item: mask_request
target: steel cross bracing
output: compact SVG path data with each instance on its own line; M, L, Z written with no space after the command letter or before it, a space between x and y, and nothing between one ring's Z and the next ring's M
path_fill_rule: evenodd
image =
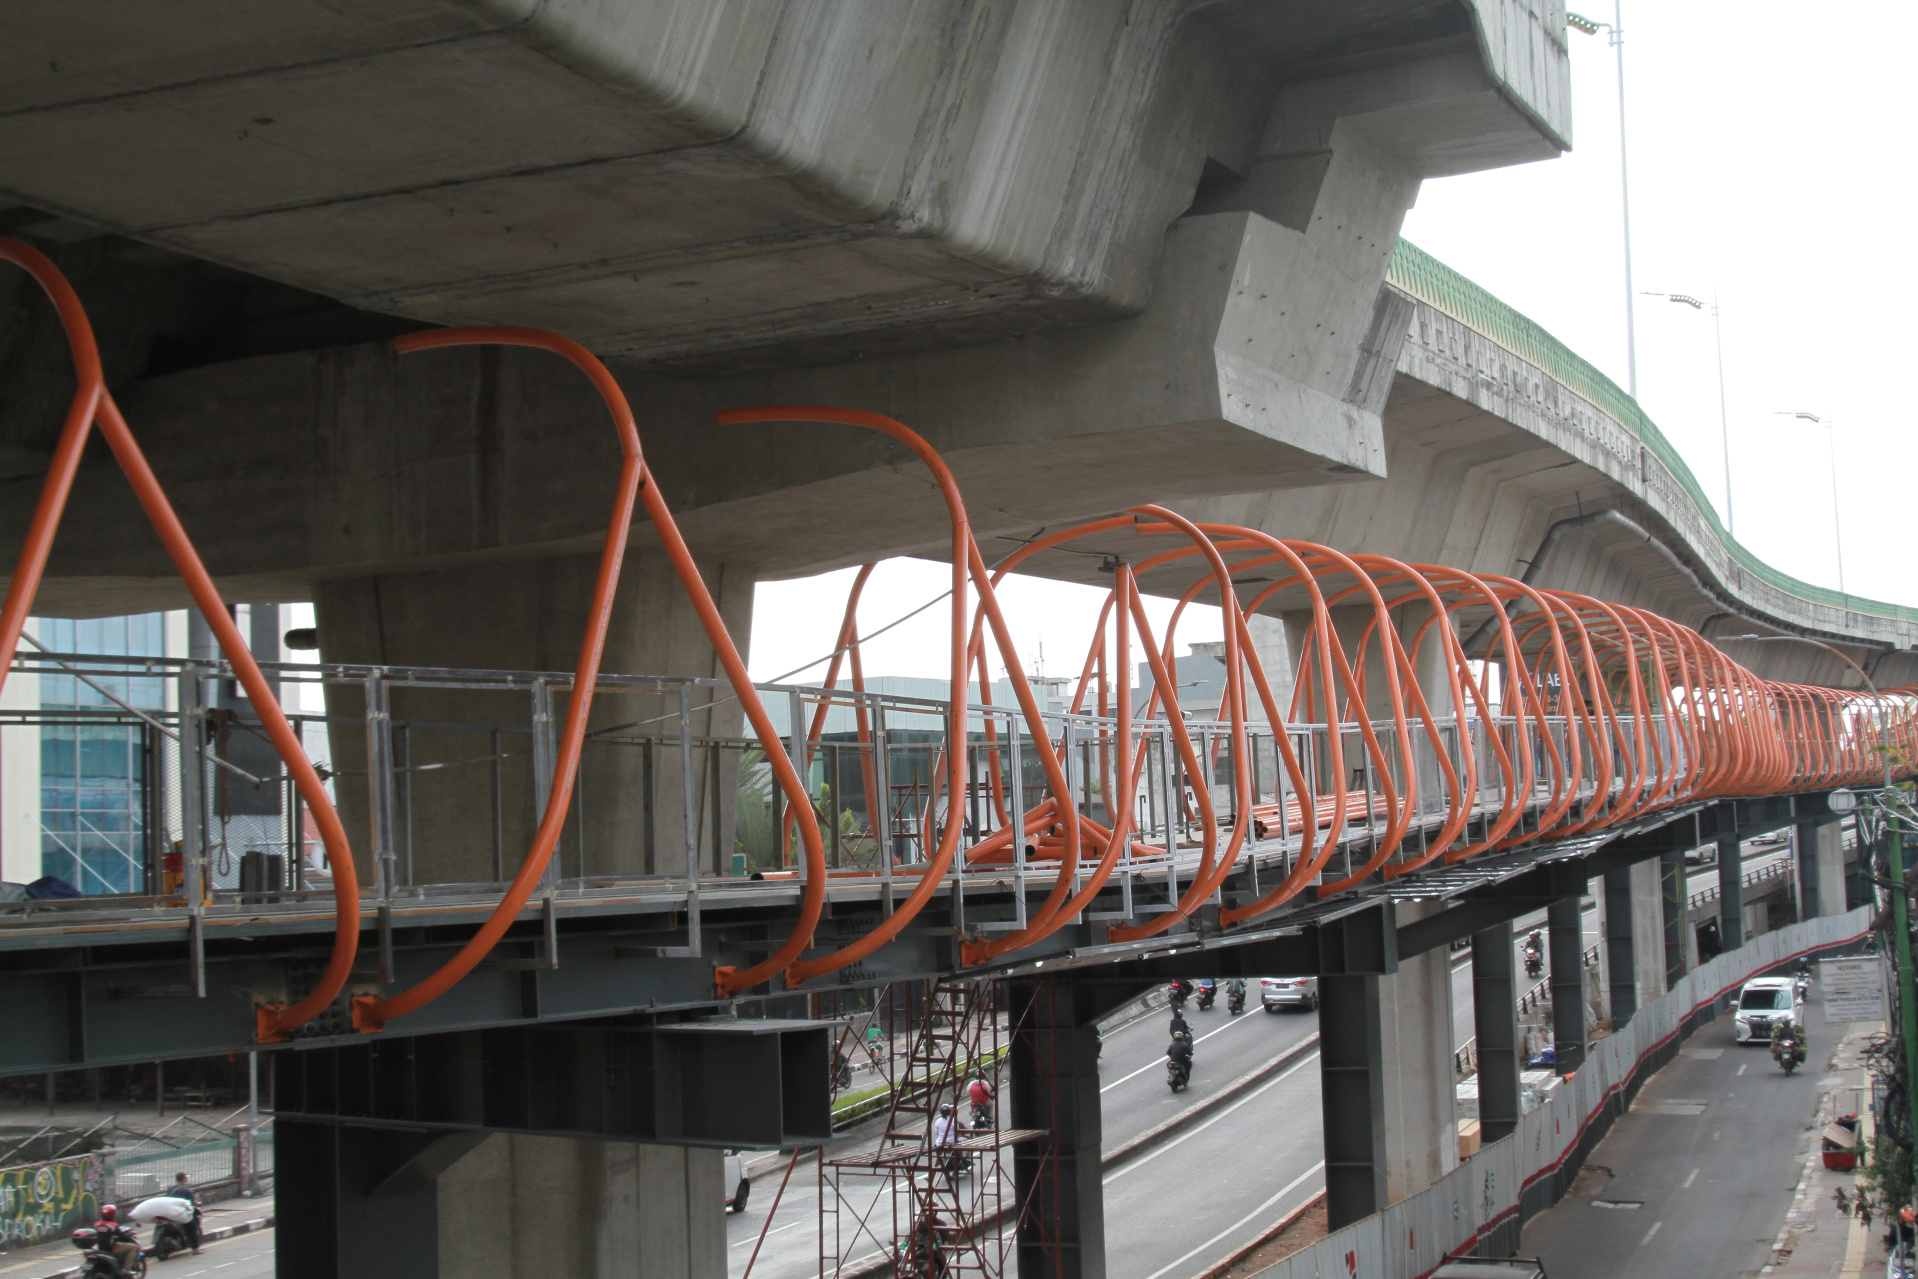
M839 1276L851 1265L863 1272L875 1249L893 1263L893 1273L904 1276L974 1275L990 1279L1004 1274L1016 1230L1005 1214L1011 1171L1001 1152L1043 1134L1000 1125L1005 1045L1002 1020L990 979L927 983L921 1024L893 1088L893 1102L876 1148L868 1153L821 1160L820 1169L820 1275ZM992 1098L983 1123L974 1123L967 1094L975 1080L985 1082ZM949 1111L953 1127L944 1142L935 1141L942 1113Z
M927 948L926 926L959 944L931 958L942 969L1003 970L1068 950L1224 940L1269 929L1292 911L1518 851L1592 839L1701 801L1883 782L1887 747L1901 776L1918 753L1918 693L1860 694L1760 680L1688 628L1646 611L1485 574L1360 555L1229 525L1199 525L1154 504L1035 538L988 568L956 482L936 451L903 423L858 410L792 405L721 412L719 422L831 422L890 435L933 475L950 524L950 702L874 697L862 689L855 590L823 689L754 686L642 457L637 426L617 384L592 355L558 334L507 328L445 329L396 339L403 353L478 342L533 346L572 361L604 399L623 464L581 666L569 675L312 668L305 678L364 681L377 963L362 966L359 873L335 805L346 778L320 779L105 386L85 311L55 267L29 246L0 237L0 255L30 272L58 307L80 383L0 619L0 669L9 670L79 458L97 424L219 639L225 662L180 673L183 696L211 677L236 680L325 851L326 891L292 887L277 901L232 901L205 880L205 788L195 768L181 770L188 876L184 893L0 915L0 948L56 945L64 929L87 926L90 946L184 934L194 994L203 994L210 939L331 928L331 950L302 960L308 977L249 987L260 1041L436 1022L430 1008L488 971L550 969L561 962L561 916L590 910L661 917L614 952L682 964L683 1004L860 980L895 949ZM521 848L493 847L494 880L453 884L408 882L407 790L429 769L500 757L506 746L435 762L402 747L388 692L397 685L515 688L529 696L537 823ZM690 828L708 816L685 787L676 835L647 807L648 831L691 857L601 876L577 812L587 751L628 751L689 778L688 755L750 749L781 834L757 882L725 882L724 854ZM1111 558L1113 586L1066 710L1040 706L997 604L995 584L1035 555L1088 541L1137 548ZM643 503L727 675L723 682L606 676L598 662L632 516ZM1213 719L1180 707L1176 617L1194 602L1221 608L1224 688ZM849 857L839 811L819 818L816 772L847 757L868 801ZM746 742L693 739L696 694L737 697L751 731ZM1246 620L1260 611L1287 613L1299 635L1297 663L1266 671ZM1179 613L1159 636L1143 607L1139 576L1184 573ZM450 951L434 933L430 967L399 972L396 931L474 927ZM620 732L588 734L588 719L622 696L654 701ZM754 936L706 934L718 901L761 915ZM186 695L178 728L200 751L206 714ZM1014 705L992 706L986 674L993 659L1007 672ZM791 730L782 737L765 709L769 695L788 701ZM822 730L835 709L855 722L833 741ZM533 981L521 1015L544 1016ZM1150 674L1136 690L1128 674L1138 656ZM546 710L565 693L563 726Z

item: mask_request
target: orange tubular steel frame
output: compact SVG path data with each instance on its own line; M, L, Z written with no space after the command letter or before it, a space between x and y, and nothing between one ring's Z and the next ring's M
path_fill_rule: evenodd
M1018 933L964 942L963 963L981 965L1033 945L1079 918L1129 854L1148 863L1178 854L1140 841L1131 827L1146 757L1138 732L1163 725L1188 779L1217 777L1219 747L1230 752L1230 811L1220 815L1211 784L1194 785L1188 812L1201 837L1190 881L1171 911L1110 934L1115 941L1154 936L1194 916L1273 827L1301 838L1297 858L1277 888L1219 913L1226 929L1277 909L1317 880L1320 895L1518 845L1601 829L1680 802L1874 783L1883 775L1882 741L1904 772L1918 753L1918 691L1893 689L1879 697L1760 680L1688 628L1647 612L1501 577L1355 554L1231 525L1196 525L1164 507L1146 506L1036 539L988 571L955 480L936 450L905 425L875 413L806 405L722 411L719 423L819 421L876 430L908 446L930 471L948 511L952 570L950 743L967 743L972 672L981 708L990 706L986 635L991 632L1048 789L1010 830L994 720L986 720L987 792L1000 829L960 853L969 783L965 749L946 749L925 815L924 864L901 869L918 883L891 915L858 939L809 959L829 879L818 822L795 819L803 881L797 924L776 951L749 969L717 968L716 995L729 998L779 976L788 988L854 964L899 934L927 905L955 864L984 870L1014 860L1016 840L1030 840L1036 866L1055 866L1049 894ZM259 1010L259 1040L278 1042L336 1001L350 973L359 937L359 889L347 837L332 803L105 386L96 346L79 299L51 262L27 245L0 236L0 258L26 269L52 299L67 335L78 385L0 617L0 679L10 667L90 430L97 423L316 820L334 875L336 927L332 956L318 985L296 1004ZM636 422L618 385L596 358L570 339L531 328L473 327L406 335L393 344L402 353L484 342L541 348L571 360L595 385L610 412L623 463L546 809L529 853L496 911L451 961L400 995L353 999L354 1024L370 1032L442 995L474 969L518 918L550 860L570 802L634 507L643 502L794 816L811 810L807 793L643 458ZM1044 550L1131 530L1145 555L1118 566L1072 704L1076 715L1096 696L1098 755L1112 826L1078 811L1056 739L1024 673L994 589L1019 563ZM1206 758L1179 704L1174 636L1185 609L1201 599L1221 607L1227 682ZM1246 620L1284 590L1290 610L1307 616L1288 706L1279 706ZM1158 638L1142 602L1137 575L1183 560L1201 571ZM1247 749L1256 704L1293 797L1284 803L1260 800ZM837 688L841 656L849 654L854 690L863 690L855 607L871 566L856 578L825 687ZM1328 884L1325 869L1352 821L1384 824L1365 860ZM1490 609L1497 626L1484 655L1468 655L1455 623L1460 609ZM1430 745L1442 795L1422 805L1413 742ZM1301 760L1289 732L1327 724L1323 757ZM1135 641L1152 676L1136 716L1130 674ZM1243 600L1235 573L1269 567L1277 579ZM1367 788L1350 790L1346 737L1356 737ZM1484 732L1485 751L1461 748L1470 726ZM823 702L805 738L817 742L827 708ZM1406 838L1417 827L1437 830L1413 849ZM931 836L941 794L947 801L936 844ZM870 748L870 725L861 707L858 738ZM1322 796L1307 769L1335 779ZM1518 829L1526 810L1537 809L1535 829Z

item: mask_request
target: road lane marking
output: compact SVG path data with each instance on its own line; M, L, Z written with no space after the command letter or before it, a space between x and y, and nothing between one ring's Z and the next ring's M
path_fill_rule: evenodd
M1137 1076L1162 1065L1162 1059L1156 1059L1110 1084L1102 1086L1100 1090L1102 1094ZM1239 1024L1251 1024L1251 1018L1241 1015L1230 1020L1224 1025L1192 1041L1194 1046Z
M765 1238L808 1223L802 1219L777 1228L766 1233ZM750 1243L756 1243L762 1236L754 1234L728 1245L732 1247L740 1247Z
M1740 1065L1735 1073L1742 1076L1745 1073L1748 1063Z
M1293 1191L1304 1182L1324 1169L1324 1162L1320 1161L1240 1220L1153 1274L1147 1279L1161 1279L1170 1272L1238 1230Z
M1655 1223L1647 1232L1640 1242L1641 1247L1649 1243L1662 1226L1662 1221Z
M1210 1118L1152 1152L1154 1158L1172 1149L1216 1124L1292 1075L1319 1056L1319 1052L1314 1050L1292 1066ZM1148 1165L1152 1159L1138 1158L1102 1178L1102 1184L1109 1184L1131 1170Z
M1681 1185L1681 1189L1688 1189L1692 1186L1699 1174L1700 1169L1693 1169Z

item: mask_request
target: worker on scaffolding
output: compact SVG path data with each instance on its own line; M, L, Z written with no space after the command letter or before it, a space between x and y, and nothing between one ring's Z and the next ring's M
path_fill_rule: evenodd
M907 1250L906 1273L917 1279L945 1279L950 1272L950 1264L932 1221L922 1217L914 1227L912 1241Z

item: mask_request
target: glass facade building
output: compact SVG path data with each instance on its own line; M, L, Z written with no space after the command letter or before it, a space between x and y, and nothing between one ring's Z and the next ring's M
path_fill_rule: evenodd
M147 757L147 731L142 726L78 723L41 726L41 870L88 894L145 892L146 804L144 798L145 771L156 764ZM165 613L93 619L36 619L38 641L51 652L158 658L165 655ZM72 674L54 673L41 676L42 710L115 709L107 697ZM166 690L163 678L100 674L89 678L136 708L164 710Z

